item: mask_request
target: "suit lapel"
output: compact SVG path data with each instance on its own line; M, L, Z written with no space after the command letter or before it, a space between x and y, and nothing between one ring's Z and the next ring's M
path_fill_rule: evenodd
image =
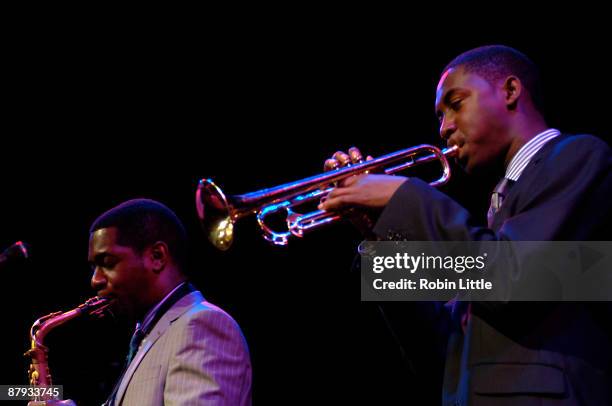
M203 301L204 299L202 295L199 291L195 291L182 298L169 309L160 319L156 324L151 332L143 340L138 351L129 366L124 375L117 393L116 400L116 405L120 405L127 387L130 382L133 375L144 357L158 339L165 333L172 323L187 311L195 304Z
M561 134L548 142L534 155L525 168L514 186L510 190L503 203L500 210L495 215L491 229L498 231L501 227L504 221L515 214L513 208L518 197L521 192L528 189L532 181L537 175L539 172L538 167L541 162L550 152L555 145L562 140L567 138L567 135Z

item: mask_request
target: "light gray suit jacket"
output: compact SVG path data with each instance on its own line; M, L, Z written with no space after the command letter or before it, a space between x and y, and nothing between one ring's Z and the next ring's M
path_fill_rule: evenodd
M122 380L116 396L116 404L125 406L186 405L236 406L251 405L251 364L246 342L237 323L221 309L206 301L200 292L195 291L182 298L163 315L149 335L144 338L137 353L128 368Z

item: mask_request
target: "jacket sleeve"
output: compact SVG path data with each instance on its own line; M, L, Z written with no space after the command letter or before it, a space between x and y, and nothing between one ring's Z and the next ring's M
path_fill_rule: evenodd
M169 362L168 374L164 394L164 405L200 405L204 404L214 406L251 405L251 366L247 346L238 326L230 316L220 310L208 309L196 313L188 323L185 330L176 343L176 349Z
M612 161L609 147L597 138L589 136L579 136L566 139L555 145L548 157L536 166L528 167L519 181L531 181L529 185L521 185L520 195L512 200L512 194L517 192L515 187L505 201L512 201L512 207L503 207L501 215L507 214L498 231L479 226L469 212L449 197L420 180L411 178L400 187L382 213L373 231L382 240L444 241L491 241L500 240L537 241L586 239L599 222L587 219L609 212L612 195L610 176ZM599 207L599 213L584 209L594 205ZM597 193L596 200L592 194Z

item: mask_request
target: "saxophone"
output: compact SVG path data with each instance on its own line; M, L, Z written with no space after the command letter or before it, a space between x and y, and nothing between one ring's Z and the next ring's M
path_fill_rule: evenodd
M105 316L112 302L109 298L97 296L89 299L74 309L64 312L58 311L42 317L35 321L30 330L30 336L31 348L23 355L29 357L31 361L28 373L30 385L47 387L52 385L52 378L49 370L48 361L48 348L44 344L44 338L53 329L75 318L85 315L89 315L97 318L101 318ZM32 399L37 401L54 400L50 396L42 396L42 399L38 398Z

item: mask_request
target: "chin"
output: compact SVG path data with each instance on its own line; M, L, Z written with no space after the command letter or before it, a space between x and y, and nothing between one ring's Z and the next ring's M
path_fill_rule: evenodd
M461 158L457 158L457 162L458 164L462 169L465 173L469 174L473 173L474 169L473 165L471 165L467 158L465 156Z
M121 319L127 319L131 318L131 314L133 313L132 309L124 302L119 299L120 298L115 298L112 306L112 310L117 317Z
M492 170L491 166L492 162L490 162L486 159L483 159L482 154L476 154L470 153L469 149L466 148L460 152L464 152L459 156L459 162L464 171L465 172L470 175L480 175Z

